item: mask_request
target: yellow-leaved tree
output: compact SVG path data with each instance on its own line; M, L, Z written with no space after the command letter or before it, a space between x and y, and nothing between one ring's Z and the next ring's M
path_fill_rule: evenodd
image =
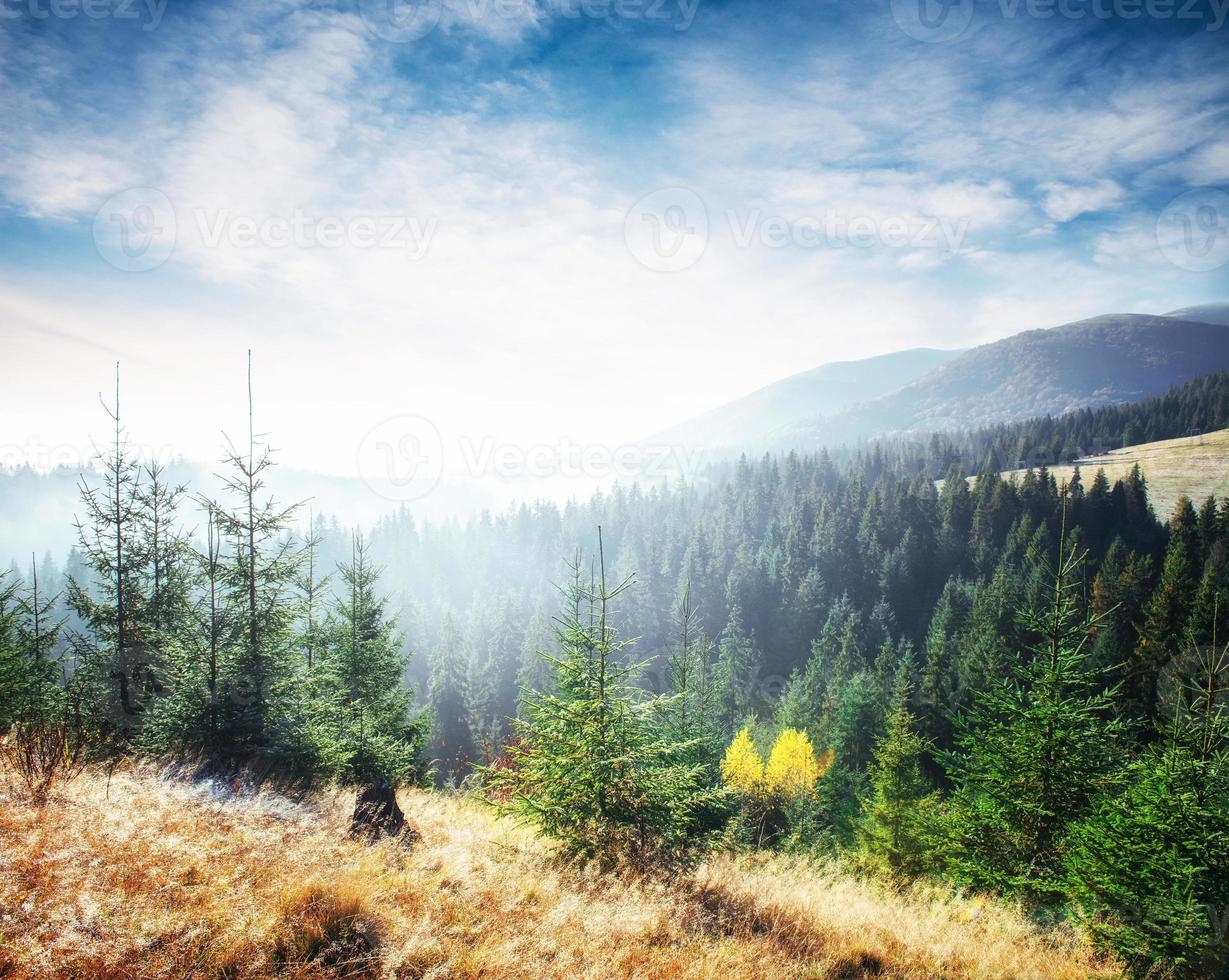
M805 731L789 728L781 732L771 752L764 778L769 791L789 796L797 796L811 792L816 782L831 764L832 756L830 752L821 759L817 759L814 749Z
M725 752L721 765L722 778L726 786L746 795L753 795L764 790L765 771L764 764L752 740L748 726L744 727L737 734Z

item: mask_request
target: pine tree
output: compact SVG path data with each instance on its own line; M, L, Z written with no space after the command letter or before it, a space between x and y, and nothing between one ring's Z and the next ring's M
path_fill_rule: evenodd
M736 604L731 610L729 620L718 641L718 656L715 671L717 718L720 733L724 736L731 734L753 714L758 704L757 690L762 669L761 657L753 637L744 628L741 608Z
M1184 496L1178 501L1169 524L1169 541L1160 580L1148 604L1138 643L1126 665L1123 700L1126 715L1151 725L1159 720L1156 684L1161 671L1182 650L1187 634L1188 619L1199 585L1201 564L1198 555L1197 517L1190 500Z
M357 532L352 539L352 561L340 566L342 593L333 606L328 632L330 640L313 673L310 686L314 696L311 740L326 750L326 772L344 781L366 785L388 784L394 787L420 778L423 772L421 754L426 735L425 721L410 714L413 692L402 685L408 659L403 656L395 621L386 614L387 600L375 592L381 570L372 565L364 539Z
M713 666L709 661L709 642L699 625L689 582L679 605L677 622L679 645L669 658L667 669L671 700L665 711L666 736L676 743L694 746L689 755L698 763L711 764L714 760L717 734L715 728L716 701L713 676Z
M107 454L97 451L103 482L93 486L83 475L79 482L79 498L85 513L76 520L79 555L89 578L69 578L66 600L83 627L68 635L76 665L73 677L74 694L84 704L90 728L121 740L130 740L139 729L145 706L151 648L141 634L140 616L147 603L142 591L146 568L141 539L140 471L137 462L130 456L121 414L119 368L117 363L114 405L101 402L113 425L113 439Z
M949 805L948 867L958 880L1004 892L1019 892L1032 899L1061 901L1067 824L1084 816L1118 777L1123 757L1118 744L1123 727L1112 718L1112 697L1098 687L1098 678L1086 665L1086 648L1096 625L1080 604L1082 553L1067 549L1065 533L1061 558L1047 572L1052 584L1049 608L1031 607L1021 614L1021 628L1039 638L1012 667L1008 678L975 698L971 710L957 724L956 750L943 757L955 790Z
M686 746L675 745L664 735L662 714L670 699L646 695L635 683L647 664L625 662L626 643L618 641L610 619L612 602L632 584L630 579L608 588L605 577L605 558L600 527L596 582L585 586L575 566L572 586L564 592L564 611L557 621L557 654L547 657L557 678L557 694L526 691L525 706L505 756L480 772L486 796L498 809L534 825L558 842L566 855L612 862L673 861L693 853L703 842L707 815L719 796L703 787L702 768L686 759Z
M231 689L234 697L233 728L226 735L240 752L280 750L285 743L297 741L294 730L299 721L292 714L298 682L295 669L297 655L294 626L298 614L293 595L304 557L289 529L298 505L280 506L272 496L264 497L266 475L274 464L269 444L258 441L254 426L251 374L251 353L248 357L248 441L245 453L228 441L224 461L231 473L223 477L224 487L234 502L231 508L216 502L211 505L222 533L231 543L230 559L224 567L224 586L234 614L236 642Z
M932 869L931 855L934 813L938 799L921 774L921 759L930 746L917 734L915 720L909 712L902 692L898 705L889 718L886 734L876 743L870 774L870 794L864 800L856 831L860 855L867 864L891 874L909 878L921 875Z
M1189 674L1179 679L1175 711L1159 744L1151 746L1129 767L1121 794L1107 799L1073 829L1067 865L1071 888L1084 924L1098 940L1120 954L1138 975L1212 976L1225 966L1223 914L1229 903L1229 722L1224 709L1229 687L1229 647L1213 646L1191 649Z
M431 715L432 732L429 752L437 767L437 781L442 785L460 783L476 760L477 750L470 727L469 661L461 633L449 613L445 618L439 641L432 653L428 682L428 703Z

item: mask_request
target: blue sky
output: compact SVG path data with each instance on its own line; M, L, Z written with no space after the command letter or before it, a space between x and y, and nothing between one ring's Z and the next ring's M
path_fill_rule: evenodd
M292 463L347 474L365 433L398 413L426 417L451 441L460 436L526 446L568 438L614 444L640 437L813 364L912 346L964 346L1108 311L1155 312L1229 296L1225 198L1229 185L1229 0L1064 0L1060 8L1040 0L763 3L702 0L425 0L420 4L178 3L173 0L0 0L0 418L14 442L74 446L102 427L94 395L122 359L134 441L212 459L219 427L242 422L243 351L254 348L263 417ZM1179 239L1184 226L1211 239L1210 252Z

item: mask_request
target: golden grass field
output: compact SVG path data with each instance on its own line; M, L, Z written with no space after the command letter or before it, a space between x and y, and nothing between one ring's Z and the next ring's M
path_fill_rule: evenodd
M200 788L161 780L148 768L115 774L87 773L42 810L22 801L11 788L0 788L0 977L176 978L181 977L717 977L1082 978L1120 975L1073 931L1042 931L1012 908L923 887L896 891L858 880L842 870L779 856L719 856L672 882L614 877L560 865L530 832L501 822L467 799L415 791L402 793L402 804L423 840L409 853L392 844L364 845L345 837L352 794L324 793L299 806L271 795L216 802Z
M1229 428L1199 436L1186 437L1137 445L1080 460L1081 479L1086 489L1098 469L1103 469L1111 485L1128 474L1137 462L1147 481L1149 499L1156 514L1163 522L1169 518L1179 497L1186 494L1197 506L1209 496L1229 497ZM1075 466L1053 466L1050 471L1060 483L1070 480ZM1006 471L1003 476L1017 479L1023 475L1023 470Z

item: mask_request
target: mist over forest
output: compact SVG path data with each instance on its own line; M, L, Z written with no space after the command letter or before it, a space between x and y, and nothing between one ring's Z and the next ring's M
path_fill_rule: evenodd
M0 0L0 980L563 978L1229 980L1229 0L347 0Z

